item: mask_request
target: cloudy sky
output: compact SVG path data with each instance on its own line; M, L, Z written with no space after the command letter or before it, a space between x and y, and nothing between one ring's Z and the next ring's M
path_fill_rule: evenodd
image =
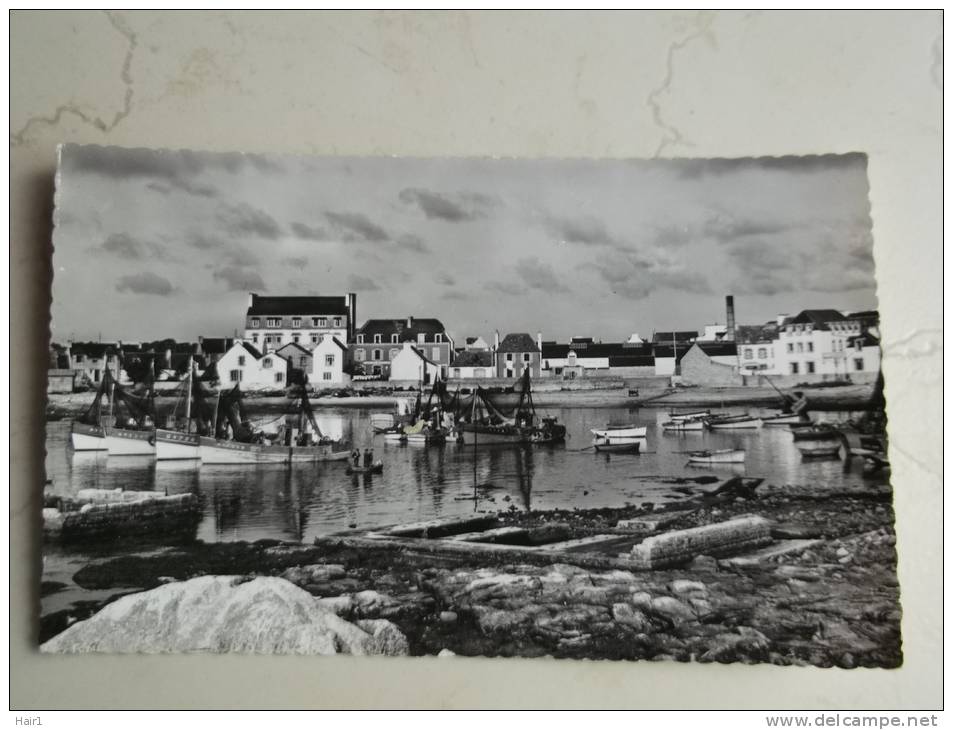
M248 293L306 295L357 294L359 323L369 317L438 317L454 336L541 330L547 340L587 334L608 341L665 329L700 329L705 323L724 322L724 294L734 294L739 323L753 324L805 308L868 309L876 306L865 156L859 155L721 160L636 161L349 158L303 158L77 146L62 148L56 203L53 302L53 340L223 336L242 328Z

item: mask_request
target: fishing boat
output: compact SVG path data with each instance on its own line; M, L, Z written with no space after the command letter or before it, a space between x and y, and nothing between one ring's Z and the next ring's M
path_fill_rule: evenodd
M700 419L685 419L683 420L676 420L664 422L662 425L663 431L676 432L700 432L704 430L705 426L705 422Z
M107 368L95 394L93 401L84 413L71 422L70 439L74 451L108 451L104 424L112 418L113 406L113 396L116 383L110 369ZM103 413L103 401L104 397L109 403L108 412Z
M696 420L707 417L711 415L710 409L706 409L700 410L678 412L672 411L668 413L670 421Z
M255 430L247 417L242 401L242 395L237 385L228 394L220 395L216 405L215 436L199 436L199 452L203 464L270 463L291 463L337 461L346 461L350 455L349 445L345 441L331 439L323 435L316 421L307 394L307 383L298 387L296 408L286 415L284 424L273 434Z
M761 419L757 417L745 414L733 415L726 416L708 417L705 421L709 429L713 430L746 429L758 429L761 425Z
M394 412L388 413L374 413L369 416L374 434L390 432L414 421L416 415L420 414L420 396L418 392L415 408L411 409L407 399L398 399L395 404Z
M818 458L838 456L841 448L841 442L822 442L807 441L803 442L799 442L795 444L802 456L808 458Z
M767 427L784 426L788 426L792 424L797 424L805 422L801 415L790 413L780 413L770 416L761 417L762 425Z
M462 415L456 426L459 442L472 445L517 444L553 444L565 441L566 428L554 418L540 418L537 414L532 399L529 369L527 368L520 381L521 385L517 403L510 415L506 414L494 404L491 395L479 387L471 400L469 412Z
M724 449L711 451L707 450L699 451L693 451L688 453L688 460L692 463L727 463L731 464L742 463L745 461L745 451L736 449Z
M604 437L596 436L593 442L593 446L596 452L615 453L628 453L639 454L641 445L645 440L635 437Z
M178 400L167 418L167 428L157 428L155 438L155 451L157 460L192 460L200 458L199 436L210 436L213 417L211 408L208 404L208 395L203 389L200 381L195 376L191 369L184 384L184 392L180 392ZM184 419L179 422L178 411L184 400Z
M379 474L383 472L383 461L379 460L368 466L360 466L348 465L346 472L348 475L369 474Z
M645 438L648 427L625 423L610 423L601 429L590 429L591 433L598 438L624 439L627 438Z

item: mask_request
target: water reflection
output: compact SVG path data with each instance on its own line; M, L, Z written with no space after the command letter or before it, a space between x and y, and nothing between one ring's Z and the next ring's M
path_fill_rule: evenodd
M671 492L662 477L711 475L720 479L737 474L763 477L773 484L829 484L833 487L863 483L862 464L831 460L803 460L787 428L735 431L667 433L660 429L668 414L658 409L546 409L568 427L569 438L565 447L497 445L474 449L451 444L441 447L390 444L372 436L367 410L320 411L321 429L332 435L350 435L355 446L372 447L385 466L382 475L348 475L344 463L281 465L202 465L194 461L156 462L148 457L108 457L105 453L74 452L68 446L69 422L48 423L47 470L53 492L66 496L86 487L157 490L169 494L191 492L201 495L204 513L197 537L209 541L273 538L309 541L315 536L356 526L369 528L387 524L504 509L565 509L613 506L668 499ZM592 450L589 429L624 420L649 427L639 454L602 454ZM687 465L687 450L744 448L747 462L735 465Z

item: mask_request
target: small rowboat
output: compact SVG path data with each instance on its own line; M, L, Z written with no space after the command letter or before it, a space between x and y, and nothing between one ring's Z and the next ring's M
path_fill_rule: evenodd
M346 471L346 473L350 475L363 474L378 474L383 472L383 461L378 460L369 466L357 466L349 465Z
M800 442L795 444L802 455L802 457L809 458L833 457L838 455L841 447L840 442L823 442L811 441L809 442Z
M842 443L844 439L843 433L832 426L825 424L812 424L801 427L791 426L792 437L795 442L810 441L822 441Z
M762 424L765 426L784 426L802 423L801 415L795 414L788 414L780 413L772 416L762 417Z
M597 438L609 438L613 439L622 438L645 438L647 433L647 427L630 424L614 424L610 423L601 429L591 429L591 433Z
M761 425L761 419L746 414L733 416L722 416L715 418L710 418L706 420L709 428L713 430L740 429L758 429Z
M594 448L597 452L612 453L628 453L639 454L642 439L624 438L618 438L604 439L596 438L593 443Z
M663 431L686 432L699 432L703 431L705 426L704 421L698 419L694 420L689 420L669 421L662 424Z
M669 417L671 421L693 420L707 417L711 415L710 409L703 409L705 410L700 410L680 412L670 412Z
M370 420L374 433L382 433L395 426L395 419L393 414L385 413L375 413L370 415Z
M689 452L689 462L694 463L744 463L745 459L745 450L725 449L723 450L707 451L699 451Z

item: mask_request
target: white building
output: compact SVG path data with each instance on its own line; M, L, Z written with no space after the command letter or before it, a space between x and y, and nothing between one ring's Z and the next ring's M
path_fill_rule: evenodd
M350 381L350 376L344 373L344 369L348 348L339 338L329 335L325 335L312 351L312 369L309 375L309 380L313 388L334 387L344 385Z
M878 338L869 332L867 332L850 339L848 343L848 374L871 373L877 374L880 370L881 356L881 350Z
M424 385L433 383L440 374L441 370L440 366L425 356L422 351L409 342L404 342L400 350L390 359L390 380L395 381L410 381L423 383Z
M779 330L775 351L776 373L788 375L810 375L815 374L842 377L850 373L850 339L862 334L861 325L858 320L850 320L836 310L822 310L804 310L796 316L785 321Z
M242 341L238 341L215 363L221 388L224 389L239 385L242 390L267 389L282 389L287 387L289 364L286 359L274 353L261 353L252 344Z
M331 335L347 343L355 331L356 295L352 293L338 296L261 296L251 292L246 313L244 339L263 352L276 350L292 342L310 348L318 344L324 335Z
M758 374L779 374L776 365L775 351L776 341L765 340L755 342L738 344L738 365L743 373Z
M469 350L457 354L450 367L449 377L455 379L470 379L493 378L496 373L493 353L488 350Z

